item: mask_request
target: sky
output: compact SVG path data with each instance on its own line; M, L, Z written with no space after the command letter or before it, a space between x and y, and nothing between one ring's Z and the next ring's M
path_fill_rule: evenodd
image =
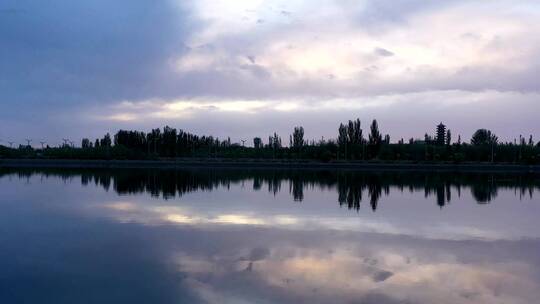
M27 138L56 145L65 137L77 142L84 137L94 138L119 129L147 130L167 125L198 134L209 134L238 141L259 136L264 138L276 131L286 139L296 125L303 125L307 139L336 138L339 123L359 117L366 131L372 119L377 119L382 132L390 134L392 142L402 138L422 138L425 133L435 133L435 125L442 121L466 142L478 128L490 128L503 140L512 140L520 135L540 134L540 81L540 2L532 0L513 1L509 0L309 0L119 0L115 1L23 0L2 0L0 7L0 145L10 141L21 143Z

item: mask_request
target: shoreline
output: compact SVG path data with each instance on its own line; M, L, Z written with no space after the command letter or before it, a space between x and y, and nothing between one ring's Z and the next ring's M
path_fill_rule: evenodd
M370 171L434 171L457 172L507 172L530 173L540 173L540 165L493 164L485 163L464 163L460 164L438 163L391 163L359 162L331 162L327 163L314 161L252 160L195 159L191 160L182 159L172 160L75 160L53 159L0 159L0 168L53 168L98 169L167 169L200 168L239 169L278 169L347 170Z

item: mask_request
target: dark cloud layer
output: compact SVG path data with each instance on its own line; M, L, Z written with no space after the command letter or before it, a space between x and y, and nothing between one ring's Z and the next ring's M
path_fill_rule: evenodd
M101 102L152 97L159 93L162 85L169 76L168 60L174 54L182 54L184 47L183 40L196 25L190 19L187 11L181 11L169 1L103 1L72 1L56 0L44 2L40 1L8 1L0 3L0 9L17 13L3 14L0 20L0 69L2 73L0 88L2 92L2 109L31 109L37 106L42 109L73 105L81 106L89 102Z

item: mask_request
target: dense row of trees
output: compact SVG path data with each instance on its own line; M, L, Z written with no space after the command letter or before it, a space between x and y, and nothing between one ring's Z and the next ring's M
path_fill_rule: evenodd
M78 148L66 143L60 147L50 148L34 149L28 145L22 145L16 149L0 146L0 157L38 157L93 159L131 159L196 157L201 158L245 158L268 159L310 159L326 161L370 161L374 160L391 161L436 161L459 162L472 161L477 162L540 163L540 142L536 145L531 134L528 140L520 136L519 141L501 143L494 133L486 129L477 130L468 143L461 140L461 136L452 142L452 132L442 123L437 125L433 136L426 133L423 140L411 138L406 143L404 138L392 143L388 134L383 135L376 120L371 122L367 136L365 136L361 121L357 119L339 125L336 140L306 140L303 126L295 127L289 137L288 145L284 144L281 137L276 133L269 136L266 144L261 137L254 137L252 147L245 146L245 141L233 144L229 138L223 140L212 136L201 136L166 126L162 129L153 129L147 133L139 131L121 130L112 136L108 134L94 140L84 138Z

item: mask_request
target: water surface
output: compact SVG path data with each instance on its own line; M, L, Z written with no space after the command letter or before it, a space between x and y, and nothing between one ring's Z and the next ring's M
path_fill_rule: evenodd
M225 170L3 170L0 175L0 302L8 303L535 303L540 297L540 223L539 176L510 174L372 173L347 171Z

